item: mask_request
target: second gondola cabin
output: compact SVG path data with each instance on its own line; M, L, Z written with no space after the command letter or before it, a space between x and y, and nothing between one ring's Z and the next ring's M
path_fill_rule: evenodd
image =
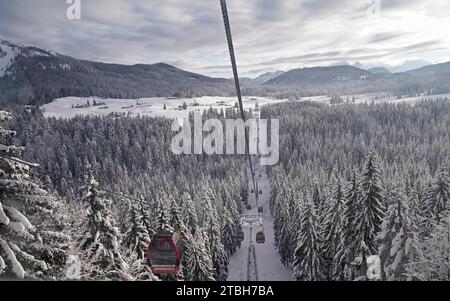
M239 231L237 237L238 241L242 242L243 241L245 240L245 233L243 231Z
M259 244L264 244L265 242L265 235L263 231L261 231L257 233L256 236L256 242Z

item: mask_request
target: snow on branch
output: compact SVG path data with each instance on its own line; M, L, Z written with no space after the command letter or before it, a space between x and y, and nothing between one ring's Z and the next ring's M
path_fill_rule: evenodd
M6 216L6 212L5 214L1 201L0 203L0 222L1 224L8 225L10 221L8 217Z
M27 229L32 229L33 227L33 226L29 220L21 213L16 209L13 207L5 207L6 209L10 214L13 219L19 222Z
M0 111L0 122L7 121L8 121L12 119L12 114L8 112L4 111Z
M6 261L10 262L12 272L16 275L16 277L20 279L24 279L25 277L25 272L21 264L17 259L15 254L6 241L0 238L0 248L3 252L1 253L4 254ZM1 260L5 263L5 261ZM3 268L6 268L6 264L5 267Z

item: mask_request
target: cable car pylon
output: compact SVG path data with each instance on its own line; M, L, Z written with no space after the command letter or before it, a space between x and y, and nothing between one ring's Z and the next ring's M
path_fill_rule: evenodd
M256 257L256 250L254 245L251 241L249 248L248 256L247 273L247 281L259 281L258 272Z

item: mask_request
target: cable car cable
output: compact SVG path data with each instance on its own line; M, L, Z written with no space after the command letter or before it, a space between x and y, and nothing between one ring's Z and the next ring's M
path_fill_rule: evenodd
M243 108L242 96L235 55L230 23L229 21L227 5L226 4L226 0L220 0L226 34L230 56L233 72L234 79L241 117L244 122L246 121L244 107ZM247 131L245 133L246 150L251 172L254 189L257 208L259 208L258 199L258 194L253 167L251 159L249 143L249 137Z

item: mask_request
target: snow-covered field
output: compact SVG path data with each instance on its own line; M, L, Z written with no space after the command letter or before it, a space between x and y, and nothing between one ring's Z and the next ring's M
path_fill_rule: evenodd
M215 109L224 109L234 107L237 101L237 97L204 97L184 99L180 98L173 99L167 98L120 99L104 99L96 97L66 97L57 99L52 102L41 107L46 117L67 118L72 118L78 115L90 115L105 116L114 113L124 114L125 116L134 117L138 116L163 117L174 119L184 118L188 116L189 112L197 111L202 112L211 107ZM245 109L255 108L256 104L262 106L275 103L283 102L286 100L278 100L262 97L243 97L243 104ZM179 110L182 105L187 104L187 110ZM93 106L95 100L97 105Z
M52 102L41 107L46 117L67 118L72 118L78 115L91 115L104 116L115 113L130 117L144 116L155 117L164 117L172 119L179 119L186 118L190 112L196 111L201 112L211 107L214 109L224 109L234 107L237 101L237 97L212 97L206 96L197 98L154 98L132 99L105 99L97 97L68 97L56 99ZM415 103L424 99L450 98L450 94L446 94L429 96L405 97L400 99L396 97L382 93L342 96L342 100L357 104L362 103ZM280 100L263 97L243 97L243 104L245 109L255 108L256 104L260 107L271 104L285 102L288 100ZM320 96L305 97L297 101L310 101L324 103L330 103L330 97L325 95ZM187 110L179 109L186 103Z
M413 104L426 99L435 99L446 98L450 99L450 94L442 94L426 96L427 95L422 95L413 97L405 96L398 98L392 94L384 93L372 93L368 94L348 95L341 96L343 103L357 104L372 103L409 103ZM309 101L330 104L331 97L324 95L320 95L322 96L304 97L299 101Z

